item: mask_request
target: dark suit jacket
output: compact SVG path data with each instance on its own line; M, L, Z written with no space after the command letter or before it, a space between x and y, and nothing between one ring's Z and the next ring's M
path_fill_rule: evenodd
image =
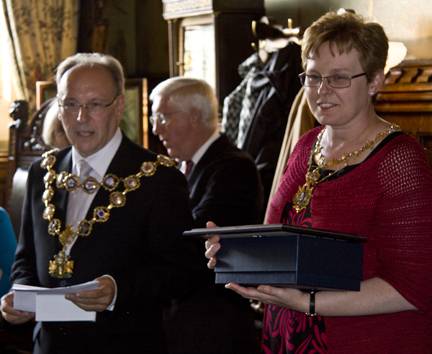
M247 301L231 291L227 290L221 285L215 286L214 271L207 271L203 280L204 286L186 298L173 305L165 323L170 354L253 354L258 352L258 332L254 327L254 320L255 316ZM191 205L195 227L205 227L205 223L210 220L221 226L259 223L260 208L262 207L262 189L256 167L252 159L245 153L237 149L223 134L209 148L191 172L188 178ZM202 259L201 263L204 268L207 260Z
M159 166L154 176L141 178L141 188L128 193L125 207L111 209L111 216L108 222L95 224L90 237L80 237L72 248L71 256L75 263L74 273L71 279L57 280L48 275L48 261L61 249L57 238L47 234L47 221L41 218L44 207L42 201L44 171L38 161L30 168L27 191L23 212L23 220L12 278L13 282L48 287L64 286L89 281L105 274L113 275L118 287L118 295L114 311L105 311L97 314L97 322L43 323L36 347L36 353L122 353L129 352L128 348L141 348L142 352L155 353L163 352L164 341L161 329L162 314L161 307L171 296L180 296L189 291L197 264L191 244L180 239L181 232L191 226L191 217L188 205L188 193L185 179L177 169ZM124 137L122 142L107 171L121 177L137 173L143 161L155 161L156 155L139 147ZM64 223L68 193L63 190L56 190L54 202L57 207L56 214ZM56 172L71 170L71 148L57 152ZM109 193L101 188L97 193L87 216L88 220L95 206L107 206Z
M250 224L261 223L260 217L263 206L262 188L257 169L252 159L245 153L236 148L225 135L221 135L208 149L194 168L188 178L188 184L190 192L190 198L195 227L204 227L207 221L212 220L219 226Z

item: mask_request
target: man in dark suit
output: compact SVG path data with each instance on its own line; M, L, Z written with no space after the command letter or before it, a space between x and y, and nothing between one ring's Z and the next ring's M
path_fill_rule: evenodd
M121 133L119 126L124 107L124 74L120 63L111 56L93 53L76 55L68 58L59 65L56 78L58 91L59 116L72 147L44 154L43 159L30 167L27 191L23 212L23 219L12 277L14 283L48 287L66 286L97 279L98 289L67 295L68 299L84 310L97 311L96 322L43 322L36 325L35 353L125 353L137 348L144 353L165 353L162 325L162 306L173 296L179 297L188 292L197 277L194 246L180 238L182 231L190 227L192 220L188 206L187 182L168 157L159 156L134 144ZM13 309L13 292L2 297L1 308L2 316L13 325L33 320L34 314ZM177 257L179 250L185 252L184 257Z
M218 103L213 89L203 80L180 77L168 79L154 88L151 94L153 116L151 118L153 133L158 135L169 155L181 163L180 169L186 174L190 191L189 195L195 227L205 227L208 220L222 226L258 223L262 206L262 189L256 166L250 157L236 148L218 129ZM254 326L254 313L247 302L239 301L221 286L214 286L214 275L212 271L206 274L206 285L189 296L176 302L167 314L165 323L170 353L207 354L237 354L257 352L257 332ZM206 262L203 258L200 266L205 266Z

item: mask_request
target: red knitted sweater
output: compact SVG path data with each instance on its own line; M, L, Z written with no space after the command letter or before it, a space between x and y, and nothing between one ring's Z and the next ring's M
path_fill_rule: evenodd
M389 283L420 311L409 311L384 315L349 317L325 317L325 324L329 353L432 353L432 173L421 146L412 138L404 134L400 134L389 141L366 160L348 172L336 178L320 183L315 187L310 207L312 227L367 236L364 252L363 278L380 277ZM304 183L310 151L321 128L319 127L307 132L297 145L291 156L277 192L270 204L269 223L279 223L284 209L292 199L299 186Z

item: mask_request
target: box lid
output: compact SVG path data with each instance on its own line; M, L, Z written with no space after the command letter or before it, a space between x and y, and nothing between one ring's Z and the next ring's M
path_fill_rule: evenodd
M269 224L265 225L259 224L253 225L232 226L209 228L197 228L183 232L183 236L190 237L199 237L208 238L212 236L217 235L222 238L229 238L272 237L294 235L298 235L306 237L317 237L334 239L355 242L363 242L367 239L364 236L335 232L327 230L312 228L308 228L283 224Z

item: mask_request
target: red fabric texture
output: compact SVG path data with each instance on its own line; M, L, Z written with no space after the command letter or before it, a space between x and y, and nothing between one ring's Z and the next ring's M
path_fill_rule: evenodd
M364 248L363 279L379 277L388 282L419 310L382 315L350 317L325 317L325 328L329 353L407 353L411 354L432 353L432 172L422 148L412 137L402 134L390 140L374 154L350 171L334 179L320 183L315 188L310 206L312 227L361 235L368 238ZM304 183L310 151L321 128L319 127L307 132L298 143L289 160L278 190L270 203L269 223L280 223L284 209L291 201L299 186ZM264 323L264 337L271 335L265 332L269 325ZM271 316L264 316L266 321Z

